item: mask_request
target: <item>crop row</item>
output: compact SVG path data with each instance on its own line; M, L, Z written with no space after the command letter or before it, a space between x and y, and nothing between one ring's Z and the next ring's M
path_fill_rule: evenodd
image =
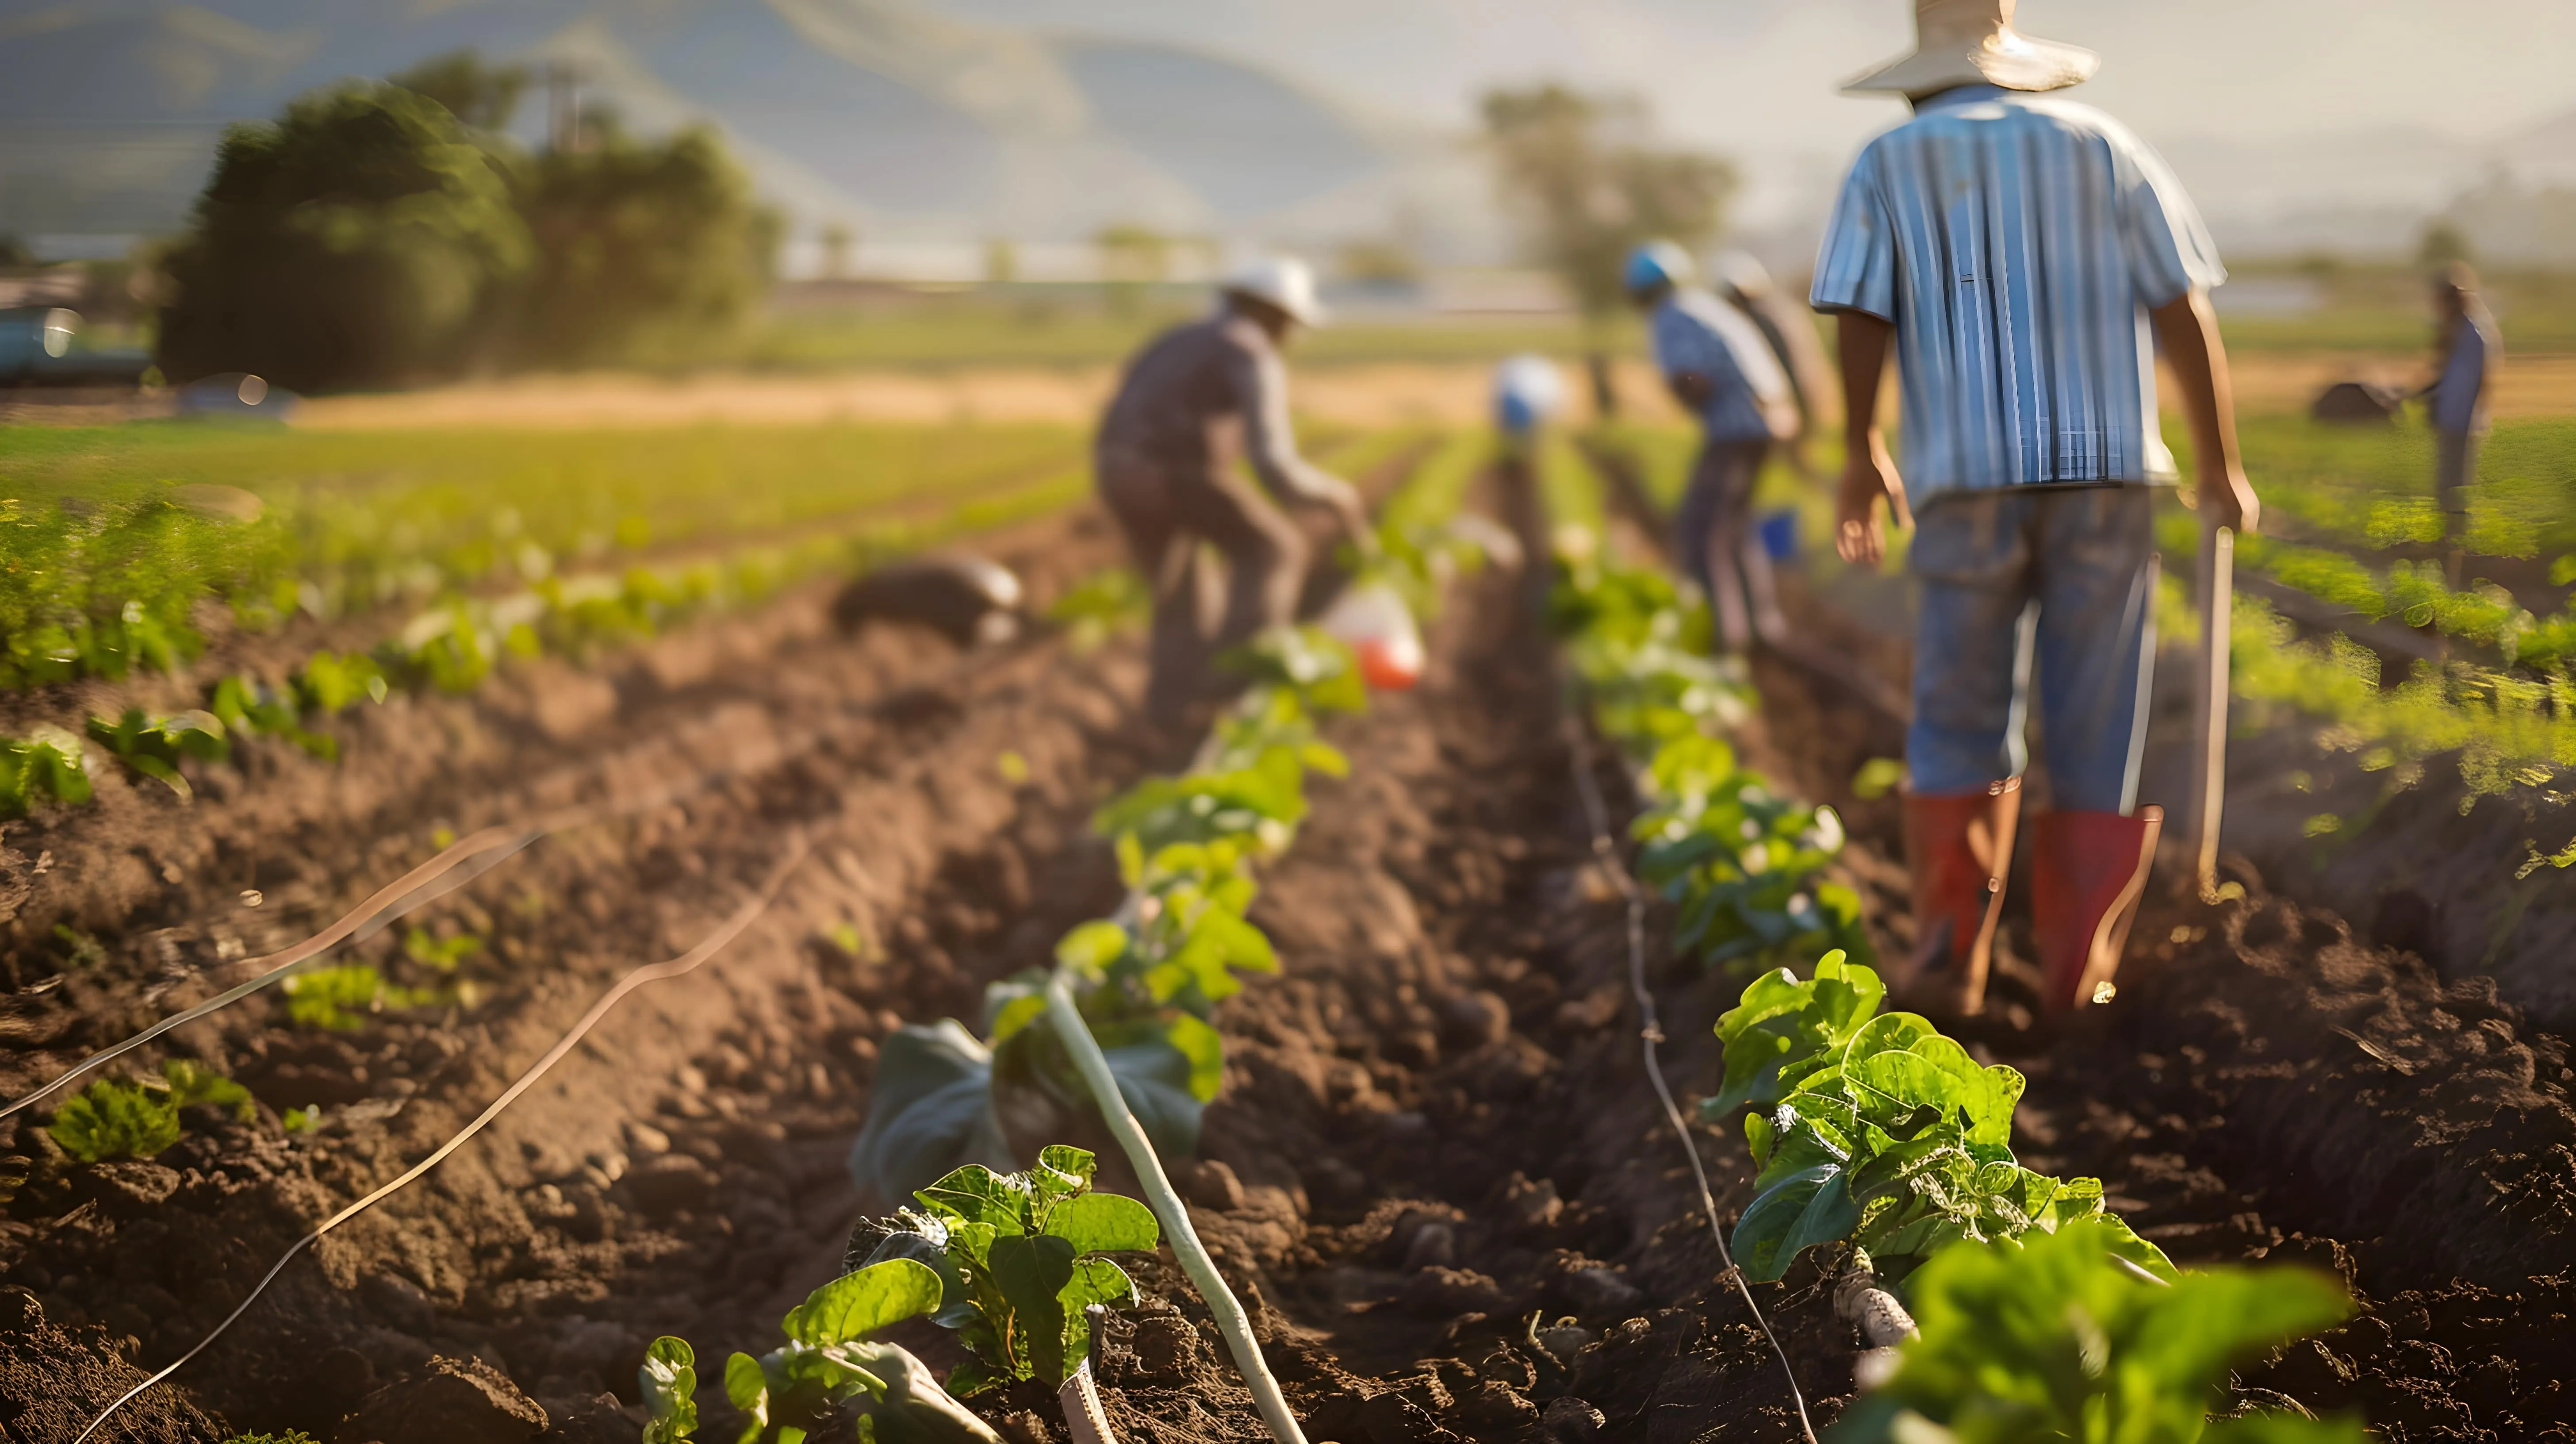
M1064 428L833 428L572 435L465 432L432 436L333 435L173 425L101 431L22 429L0 437L0 637L0 686L173 669L204 649L201 608L212 602L241 630L273 631L299 616L330 619L387 607L514 591L682 546L739 545L766 535L802 535L823 523L919 497L1068 472L1079 464L1079 440Z
M316 651L275 684L247 674L220 677L207 688L200 707L162 716L130 708L119 718L91 717L86 734L130 768L189 796L180 762L221 763L247 738L279 738L327 760L337 755L337 742L318 725L361 702L383 702L397 689L466 694L481 686L505 659L557 654L583 659L603 649L643 640L690 620L763 600L797 582L1061 509L1087 492L1088 475L1073 471L1043 478L957 505L929 519L874 521L782 546L754 545L724 556L663 567L636 565L622 573L553 577L499 598L458 595L411 617L398 632L367 651ZM23 738L0 740L0 814L22 815L40 802L81 803L90 798L89 755L80 738L58 727L39 727Z
M1700 1111L1713 1124L1739 1119L1758 1173L1729 1250L1747 1278L1776 1282L1811 1248L1844 1253L1859 1277L1903 1290L1920 1327L1830 1433L1837 1442L2074 1438L2358 1441L2358 1421L2251 1415L2213 1425L2231 1361L2342 1320L2351 1305L2333 1281L2293 1271L2182 1273L2107 1208L2099 1180L2050 1178L2019 1165L2009 1144L2024 1078L2008 1065L1983 1065L1920 1015L1880 1011L1886 988L1867 965L1856 897L1823 879L1842 834L1830 809L1803 807L1742 770L1725 738L1759 702L1741 675L1706 658L1708 618L1659 574L1580 551L1561 556L1551 613L1596 725L1630 762L1643 807L1632 828L1638 873L1675 905L1675 951L1710 964L1762 964L1718 1025L1724 1078ZM1823 955L1804 975L1775 961Z

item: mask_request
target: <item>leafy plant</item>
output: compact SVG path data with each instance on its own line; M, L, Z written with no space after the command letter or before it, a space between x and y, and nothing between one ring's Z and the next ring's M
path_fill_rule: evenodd
M248 676L228 676L218 680L208 697L207 709L232 736L268 735L280 737L320 760L337 760L337 740L304 728L297 705ZM316 653L316 663L330 653Z
M425 930L417 927L406 930L404 953L411 961L441 973L454 973L463 961L484 950L486 940L474 934L459 934L443 939L436 938Z
M20 817L29 814L38 802L47 800L76 805L88 801L92 795L81 739L65 730L48 724L39 724L26 739L0 740L0 816Z
M1150 615L1151 595L1142 577L1130 567L1111 567L1095 573L1070 588L1046 609L1045 617L1066 627L1069 644L1078 652L1094 651L1114 635L1141 629Z
M966 1397L1012 1380L1034 1378L1058 1388L1087 1355L1090 1332L1089 1306L1132 1303L1135 1286L1106 1252L1152 1250L1161 1236L1152 1212L1136 1199L1090 1191L1097 1159L1085 1150L1061 1145L1045 1147L1035 1168L1006 1175L970 1164L913 1195L922 1208L862 1224L852 1241L853 1256L866 1244L865 1265L899 1258L920 1260L937 1271L943 1289L934 1321L954 1330L975 1357L952 1372L946 1387Z
M1256 891L1253 867L1286 847L1307 810L1303 783L1310 772L1346 772L1347 759L1317 736L1317 715L1366 705L1350 648L1310 630L1279 629L1238 652L1234 662L1255 680L1188 773L1142 781L1095 813L1094 828L1113 838L1132 900L1117 918L1083 924L1060 941L1056 960L1077 978L1077 1006L1156 1148L1185 1154L1196 1149L1201 1116L1223 1081L1223 1045L1209 1018L1216 1003L1241 987L1235 973L1276 971L1276 952L1246 916ZM881 1052L868 1121L849 1158L853 1176L878 1198L899 1198L965 1163L1006 1161L1008 1151L990 1095L1029 1089L1077 1116L1095 1107L1060 1040L1044 1023L1046 972L1033 969L988 987L981 1043L955 1022L899 1029Z
M1877 1012L1886 990L1873 971L1835 953L1821 959L1809 980L1783 969L1757 978L1716 1027L1725 1049L1724 1086L1703 1105L1703 1116L1719 1121L1750 1104L1744 1130L1757 1166L1756 1195L1737 1225L1732 1250L1750 1278L1776 1281L1806 1247L1848 1241L1865 1251L1878 1272L1898 1278L1949 1244L2052 1232L2077 1220L2095 1220L2106 1247L2161 1278L2175 1275L2163 1253L2104 1212L2103 1188L2096 1179L2060 1180L2020 1167L2009 1148L2012 1115L2025 1081L2008 1065L1983 1066L1917 1014Z
M161 782L184 802L192 799L192 788L177 768L180 761L191 758L210 763L228 760L231 750L224 723L210 710L194 709L166 716L157 716L129 707L116 722L95 715L88 720L87 733L137 772Z
M2225 1403L2230 1364L2346 1318L2352 1306L2340 1285L2324 1276L2293 1268L2196 1270L2163 1285L2142 1279L2112 1261L2124 1243L2107 1220L2083 1220L2022 1242L1959 1246L1931 1259L1913 1279L1908 1294L1921 1336L1902 1345L1896 1373L1882 1387L1856 1400L1826 1436L1831 1444L2013 1444L2036 1439L2089 1444L2360 1444L2365 1436L2358 1419L2320 1420L2260 1413L2212 1422L2207 1415Z
M388 982L373 964L348 964L309 970L289 976L282 984L291 1020L298 1024L340 1031L353 1031L365 1026L367 1015L388 1010L432 1006L449 1000L451 995L441 989L414 989Z
M1550 608L1599 728L1639 764L1638 783L1648 805L1633 824L1639 876L1678 906L1675 946L1712 964L1752 968L1835 949L1866 959L1871 955L1856 891L1823 875L1846 841L1841 819L1831 808L1802 803L1775 791L1762 775L1744 767L1723 735L1739 725L1752 706L1752 691L1735 666L1705 656L1708 628L1704 607L1688 606L1661 573L1588 559L1562 566Z
M256 1118L256 1105L246 1088L193 1060L175 1059L164 1062L161 1077L134 1080L103 1078L92 1083L57 1110L48 1132L67 1154L87 1164L122 1158L150 1158L177 1142L184 1132L179 1111L191 1105L204 1104L230 1108L241 1122Z
M895 1344L870 1341L866 1335L940 1308L943 1283L932 1266L900 1256L860 1268L816 1290L781 1321L788 1342L760 1357L738 1352L729 1357L723 1376L726 1396L745 1419L738 1444L801 1444L810 1434L843 1417L854 1418L858 1439L886 1444L998 1444L998 1436L939 1387L921 1361ZM670 1444L694 1438L699 1424L694 1353L684 1341L666 1335L651 1344L637 1381L650 1418L644 1437L648 1444Z

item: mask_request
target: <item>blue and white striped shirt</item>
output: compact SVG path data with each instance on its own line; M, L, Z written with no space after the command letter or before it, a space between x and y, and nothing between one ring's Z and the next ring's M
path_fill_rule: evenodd
M2174 480L2175 462L2159 434L2150 309L2223 282L2226 275L2200 217L2163 160L2116 121L2085 104L1974 85L1920 101L1915 118L1869 143L1849 175L1824 240L1810 299L1819 310L1860 310L1895 323L1902 390L1902 475L1914 500L1957 489Z
M1707 440L1722 442L1768 440L1787 433L1794 418L1773 422L1792 402L1787 375L1754 322L1735 307L1702 289L1677 286L1652 312L1650 331L1656 362L1667 378L1690 371L1708 379L1712 392L1699 414Z

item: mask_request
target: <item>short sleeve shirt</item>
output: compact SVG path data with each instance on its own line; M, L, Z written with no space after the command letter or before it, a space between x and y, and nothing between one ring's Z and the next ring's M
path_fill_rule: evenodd
M1894 323L1902 392L1901 472L1916 499L1956 489L2172 481L2176 466L2159 433L2150 309L2223 282L2226 274L2200 216L2161 157L2106 114L2066 100L1975 85L1920 101L1914 118L1868 144L1847 178L1820 253L1810 300L1819 310L1864 312Z
M1657 365L1669 377L1689 371L1706 377L1712 391L1699 416L1707 439L1714 441L1770 440L1774 433L1769 414L1789 400L1791 393L1786 374L1753 320L1736 308L1704 290L1678 287L1657 305L1649 327Z

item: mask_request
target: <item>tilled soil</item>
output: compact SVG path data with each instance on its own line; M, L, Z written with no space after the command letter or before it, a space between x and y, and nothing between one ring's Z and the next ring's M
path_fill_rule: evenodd
M1117 903L1116 870L1084 819L1108 792L1175 759L1134 722L1141 667L1127 644L1082 656L1050 641L968 658L899 632L832 639L813 596L662 644L727 658L666 680L623 670L610 708L557 739L481 701L387 707L336 771L282 758L182 817L131 798L117 825L11 832L28 890L11 925L22 990L0 1008L9 1092L230 979L214 964L297 938L431 849L431 830L693 789L547 841L425 908L409 922L488 939L477 1006L376 1017L350 1033L289 1026L277 1003L248 1003L176 1040L250 1085L265 1109L256 1126L198 1116L187 1139L146 1164L71 1166L22 1120L11 1145L35 1166L0 1226L0 1427L7 1439L69 1439L101 1405L202 1338L299 1232L446 1139L623 970L685 951L802 847L775 905L701 973L644 989L479 1140L291 1265L218 1345L119 1417L106 1437L219 1440L227 1429L305 1429L326 1440L634 1439L633 1368L656 1333L689 1337L703 1361L774 1345L780 1313L835 1270L859 1203L842 1169L878 1040L900 1021L976 1016L984 983L1045 959L1055 936ZM1228 1083L1180 1180L1317 1441L1539 1440L1602 1418L1600 1437L1671 1442L1797 1438L1788 1378L1731 1288L1641 1070L1618 893L1593 862L1547 652L1514 580L1488 574L1452 596L1425 684L1335 728L1354 773L1314 784L1314 814L1256 905L1284 966L1223 1006ZM2366 1409L2393 1439L2540 1438L2565 1429L2571 1120L2564 1049L2504 1008L2245 880L2247 902L2153 901L2118 1003L2062 1038L1990 1024L1978 1044L2033 1075L2021 1131L2034 1166L2101 1174L2134 1222L2187 1263L2283 1256L2342 1270L2370 1302L2357 1323L2244 1374L2247 1398ZM1169 1252L1135 1270L1151 1298L1112 1330L1103 1392L1123 1436L1153 1442L1266 1437ZM1841 780L1885 747L1885 723L1810 669L1773 669L1754 756L1853 819L1852 878L1890 919L1902 905L1892 809L1850 799ZM1819 1428L1849 1391L1854 1341L1811 1262L1756 1293ZM1714 1079L1713 1020L1735 989L1650 952L1678 1088ZM1002 548L1042 595L1115 552L1097 522L1032 527ZM1695 1127L1729 1222L1750 1194L1741 1140ZM977 1403L1017 1438L1067 1438L1049 1400L1024 1391ZM350 950L423 985L392 929ZM317 1102L326 1127L288 1142L274 1113ZM731 1433L710 1385L708 1438ZM1615 807L1625 781L1595 759Z

